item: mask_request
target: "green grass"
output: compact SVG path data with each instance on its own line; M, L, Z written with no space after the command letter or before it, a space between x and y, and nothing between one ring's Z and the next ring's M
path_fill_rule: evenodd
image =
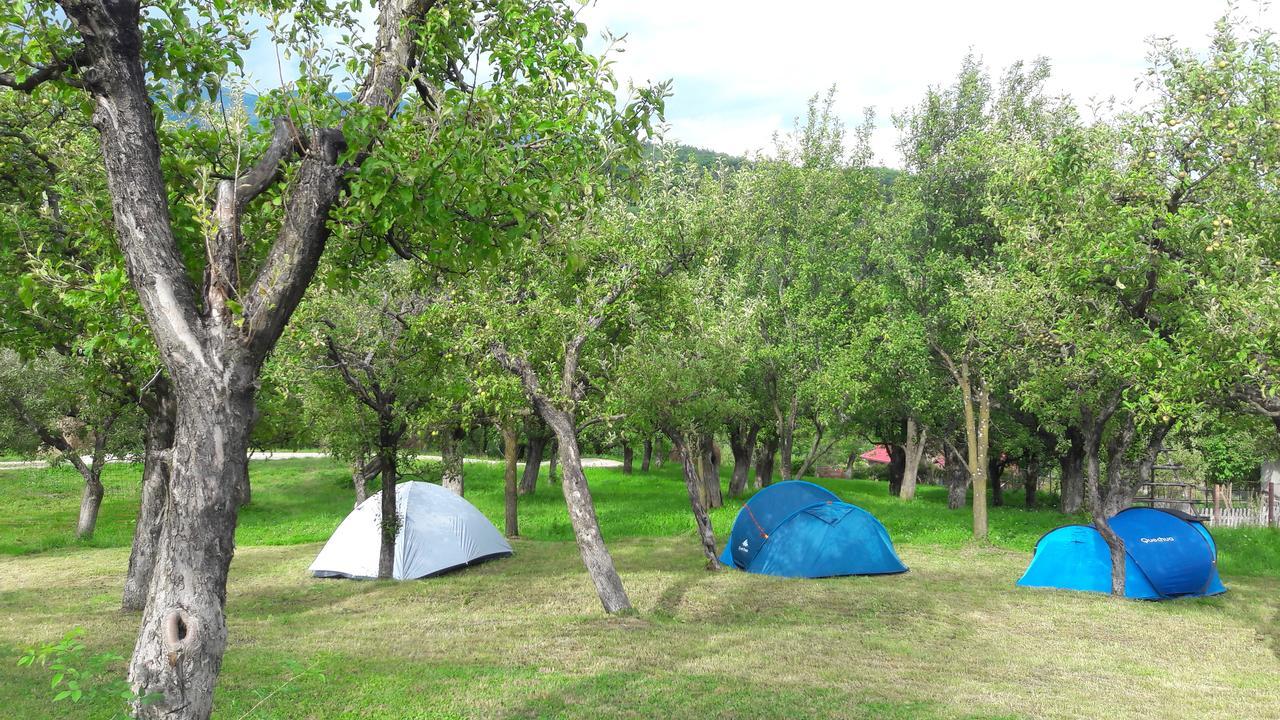
M1039 535L1074 519L1052 511L992 508L992 545L968 541L968 512L946 510L943 489L925 486L914 504L888 498L884 484L866 480L821 481L882 519L912 572L900 576L802 581L703 571L682 484L671 464L652 474L627 477L615 470L588 470L604 532L639 615L605 618L582 570L559 489L543 485L522 503L517 556L428 581L406 583L325 581L308 578L305 568L352 504L347 473L327 460L290 460L253 463L254 501L241 515L228 598L230 642L215 704L217 718L238 718L302 666L313 668L256 709L253 718L687 717L1010 718L1280 717L1280 628L1274 606L1280 587L1280 533L1261 529L1217 532L1227 596L1166 603L1125 602L1094 595L1013 588ZM0 703L11 717L94 718L82 708L47 704L47 673L13 667L21 648L60 637L70 626L84 626L91 649L129 654L138 620L117 610L136 500L137 467L111 466L99 533L89 543L76 543L70 533L78 503L78 477L68 470L0 471L0 561ZM501 518L501 467L469 464L466 496L491 518ZM732 501L712 516L722 538L738 504Z

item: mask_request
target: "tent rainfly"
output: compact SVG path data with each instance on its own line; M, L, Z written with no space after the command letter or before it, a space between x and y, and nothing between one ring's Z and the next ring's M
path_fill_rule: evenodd
M1216 568L1216 546L1210 533L1196 517L1175 510L1141 507L1133 507L1120 512L1110 519L1110 526L1124 542L1126 557L1125 598L1160 600L1183 597L1202 597L1226 592ZM1109 593L1111 589L1111 562L1108 546L1095 527L1086 525L1067 525L1048 532L1037 543L1031 563L1017 585Z
M396 539L393 578L399 580L429 577L494 558L511 555L513 551L506 539L482 513L462 497L438 485L425 482L412 481L398 484L396 493L397 515L401 518L400 529ZM381 544L381 493L377 493L358 505L340 524L309 569L316 577L370 579L376 578Z
M808 482L793 480L770 485L752 496L739 512L732 529L729 541L720 559L723 563L749 572L779 576L811 578L902 573L908 570L896 554L888 534L882 524L867 511L842 501L829 490Z

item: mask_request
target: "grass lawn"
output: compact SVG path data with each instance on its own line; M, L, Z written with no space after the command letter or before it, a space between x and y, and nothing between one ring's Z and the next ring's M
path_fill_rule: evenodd
M946 511L944 490L925 486L915 504L888 498L883 484L860 479L821 482L882 519L912 572L897 576L802 581L704 571L682 485L671 464L652 474L625 477L617 470L588 469L603 527L638 616L605 618L579 561L560 492L545 485L523 502L516 556L436 579L402 583L313 580L305 569L351 504L348 474L324 459L254 462L254 502L242 513L228 593L230 642L215 703L215 718L239 719L271 692L248 718L682 717L997 718L1280 718L1280 622L1275 613L1280 584L1280 533L1264 530L1219 531L1220 569L1230 592L1218 598L1160 603L1117 601L1104 596L1013 588L1039 535L1072 519L1054 512L993 508L991 545L968 543L968 513ZM70 537L79 494L78 477L70 469L0 471L0 703L11 718L108 717L111 709L48 703L48 673L14 666L22 649L81 625L91 651L129 654L139 619L117 610L135 508L138 468L111 465L98 536L84 544ZM467 465L468 497L493 520L501 519L501 467ZM739 505L732 501L712 517L722 539ZM310 671L281 687L299 666Z

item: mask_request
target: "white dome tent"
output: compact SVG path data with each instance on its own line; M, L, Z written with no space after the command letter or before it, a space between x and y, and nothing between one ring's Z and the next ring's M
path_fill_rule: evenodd
M490 521L468 501L441 486L424 482L411 481L397 484L396 502L401 524L396 540L393 578L399 580L428 577L489 559L511 555L512 547ZM309 569L315 577L376 578L380 549L381 493L377 493L358 505L337 528Z

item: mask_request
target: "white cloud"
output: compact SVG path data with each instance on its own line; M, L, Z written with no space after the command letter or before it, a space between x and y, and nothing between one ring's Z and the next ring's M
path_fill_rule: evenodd
M628 34L625 51L616 61L620 76L639 82L673 79L675 96L667 103L671 137L727 153L768 145L772 132L789 128L791 118L803 111L805 98L834 84L839 86L838 109L851 125L860 119L862 107L875 106L880 123L872 141L880 162L898 164L889 117L919 101L928 86L949 83L970 47L979 53L995 73L1014 61L1047 56L1054 66L1053 88L1085 104L1092 98L1131 97L1152 36L1171 36L1187 46L1202 47L1226 6L1213 0L1078 0L1074 2L918 0L882 3L794 0L788 3L717 0L601 0L582 14L592 28ZM1246 3L1241 11L1275 29L1280 12Z

